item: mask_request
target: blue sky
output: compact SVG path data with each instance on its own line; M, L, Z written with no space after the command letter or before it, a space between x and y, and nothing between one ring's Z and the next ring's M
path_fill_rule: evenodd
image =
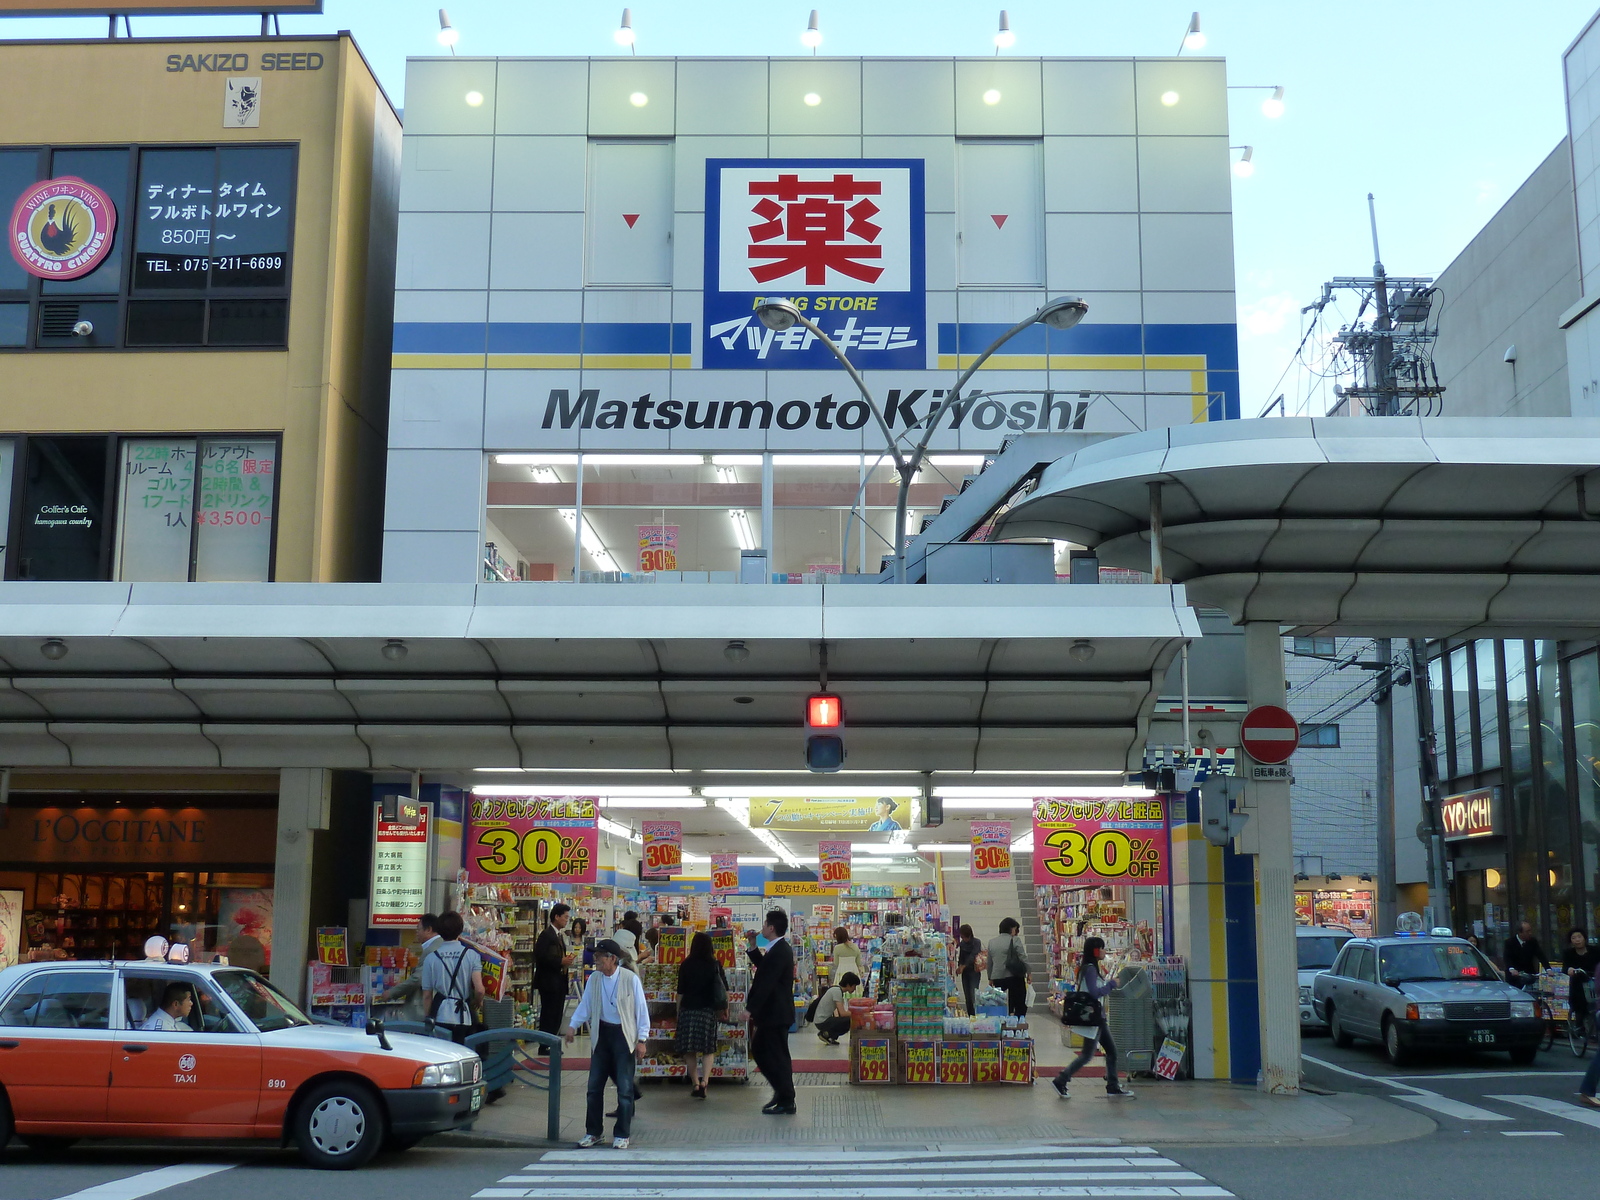
M1372 264L1364 196L1376 193L1385 266L1395 274L1438 274L1566 132L1560 58L1600 0L1535 0L1515 6L1478 0L1217 0L1200 8L1208 53L1225 56L1234 84L1284 84L1287 114L1271 122L1258 111L1264 92L1233 92L1233 142L1255 146L1256 175L1234 183L1234 207L1244 415L1261 411L1300 337L1299 312L1329 275L1365 274ZM1193 4L1148 0L1007 0L1018 54L1067 55L1171 54L1182 38ZM825 54L988 54L1000 4L970 0L857 0L820 8ZM783 0L642 0L631 5L642 54L795 54L812 3ZM456 0L447 4L464 54L609 54L622 4L604 0ZM405 57L438 53L436 3L413 0L326 0L323 16L283 18L284 34L350 29L397 103L402 103ZM134 18L136 36L256 33L258 17ZM0 37L104 36L107 21L99 19L12 19L0 23ZM1284 381L1293 407L1295 373Z

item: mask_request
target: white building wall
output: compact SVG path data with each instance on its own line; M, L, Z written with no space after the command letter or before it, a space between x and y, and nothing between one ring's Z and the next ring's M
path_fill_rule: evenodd
M1295 639L1285 638L1285 672L1289 686L1287 706L1302 726L1336 723L1340 729L1340 746L1333 749L1302 744L1293 757L1295 781L1291 788L1295 855L1313 859L1299 868L1312 876L1335 872L1350 875L1376 871L1376 707L1366 698L1372 690L1373 672L1352 666L1335 669L1337 663L1356 657L1370 661L1374 650L1370 639L1336 638L1333 660L1294 653ZM1407 693L1396 688L1396 701L1405 701Z

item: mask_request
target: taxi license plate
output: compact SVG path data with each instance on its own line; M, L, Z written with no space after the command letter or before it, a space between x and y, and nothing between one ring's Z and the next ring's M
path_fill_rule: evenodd
M1469 1037L1469 1041L1475 1044L1493 1044L1496 1040L1496 1036L1495 1032L1491 1030L1480 1029L1472 1031Z
M471 1094L470 1107L470 1111L475 1112L480 1111L483 1103L484 1093L483 1088L474 1088Z

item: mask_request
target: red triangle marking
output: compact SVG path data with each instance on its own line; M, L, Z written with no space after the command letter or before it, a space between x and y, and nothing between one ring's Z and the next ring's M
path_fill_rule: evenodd
M1008 214L990 215L997 228L1003 228L1004 224L1008 218Z
M634 226L641 214L623 214L623 218L631 230Z

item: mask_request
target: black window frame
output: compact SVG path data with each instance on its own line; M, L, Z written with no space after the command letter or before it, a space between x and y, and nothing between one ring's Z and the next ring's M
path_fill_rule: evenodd
M196 515L202 502L199 475L200 442L271 441L274 446L274 478L271 517L271 531L266 582L275 582L279 545L277 534L282 498L283 433L279 431L231 432L159 431L124 432L88 431L70 434L0 434L0 439L14 443L14 456L10 497L0 497L9 503L4 580L13 581L26 578L20 573L25 481L28 444L31 439L65 436L104 437L107 457L106 480L98 573L94 580L53 582L112 582L116 558L116 540L121 528L122 511L118 502L120 491L123 444L131 441L174 440L195 440L197 444L196 475L191 497L190 540L188 582L195 582L198 552Z
M57 152L125 151L127 167L122 195L112 197L117 211L117 239L122 240L123 251L116 290L55 295L44 292L41 279L30 274L24 290L0 290L0 304L26 303L28 307L26 344L0 348L0 355L40 353L281 352L288 348L294 275L301 165L300 142L292 141L102 143L0 144L0 152L36 152L36 179L51 179L54 156ZM194 289L135 290L136 240L139 226L138 187L142 154L147 151L217 151L235 149L288 149L295 192L289 207L285 277L282 288L238 288L210 286ZM127 338L133 303L198 301L203 305L200 343L129 345ZM284 305L283 341L267 343L209 343L213 305L251 301L280 302ZM41 343L41 325L46 304L116 305L115 329L109 336L99 335L92 344Z

